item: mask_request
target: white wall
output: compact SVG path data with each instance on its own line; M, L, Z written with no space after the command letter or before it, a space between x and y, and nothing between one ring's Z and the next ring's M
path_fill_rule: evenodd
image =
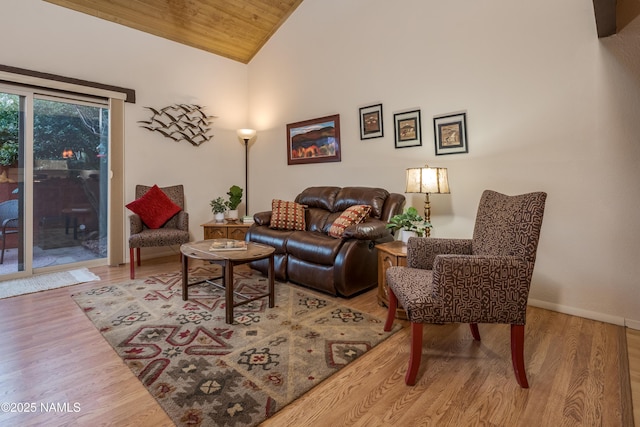
M433 236L470 237L481 190L489 188L511 194L540 190L548 192L547 206L531 294L532 304L612 322L640 327L639 277L640 229L636 220L640 202L640 113L640 79L629 64L638 63L638 39L621 34L602 42L597 39L592 0L541 0L534 2L491 1L383 0L305 0L249 65L250 122L260 132L251 152L251 175L251 210L269 209L271 197L291 198L308 185L372 185L403 193L405 168L425 165L448 167L452 194L432 196ZM342 163L286 166L286 124L336 113L341 117ZM469 153L435 157L433 140L433 115L467 110ZM422 111L423 146L414 148L394 149L392 113L417 107ZM359 138L358 107L383 102L385 137L361 142ZM407 194L409 203L421 210L423 197Z
M250 151L250 211L268 210L272 197L291 198L308 185L372 185L403 193L405 168L427 164L449 168L452 195L431 196L435 236L470 237L480 192L487 187L510 194L544 189L549 195L531 296L533 303L558 310L618 323L626 318L629 325L640 328L639 266L640 228L635 220L640 209L640 119L639 29L636 21L620 34L604 41L597 40L591 0L539 0L535 2L437 0L305 0L248 66L37 0L3 0L0 33L0 63L136 89L138 102L126 105L126 198L132 200L135 183L185 184L192 237L202 238L201 224L211 218L208 202L232 185L244 183L244 148L235 135L235 128L253 126L260 132ZM336 113L341 115L342 163L287 166L285 124ZM149 118L144 106L163 106L181 102L205 104L214 116L214 140L199 147L167 140L138 127L137 121ZM469 154L434 156L432 116L460 110L468 110ZM417 107L422 110L423 146L394 150L392 113ZM359 139L358 108L379 102L384 104L385 138L363 141ZM421 210L423 199L419 195L407 195L410 204Z
M208 202L219 195L225 196L232 183L244 187L244 147L236 135L236 128L247 127L247 69L246 65L38 0L3 0L1 9L0 44L0 64L50 73L134 89L137 96L136 104L125 104L125 136L126 142L125 181L126 201L134 200L135 184L167 186L181 183L185 185L186 208L190 215L190 230L194 239L203 239L201 224L213 218ZM138 120L148 120L150 113L144 107L162 107L177 103L193 103L206 106L206 112L219 117L213 121L213 139L196 148L185 141L175 142L139 127ZM162 254L164 250L144 249L142 257ZM123 208L123 215L129 215L129 211Z

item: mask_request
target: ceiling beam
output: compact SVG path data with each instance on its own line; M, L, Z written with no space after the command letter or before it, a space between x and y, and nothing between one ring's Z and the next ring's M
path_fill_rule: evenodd
M593 0L594 10L598 36L599 38L611 36L619 32L637 17L640 15L640 0Z

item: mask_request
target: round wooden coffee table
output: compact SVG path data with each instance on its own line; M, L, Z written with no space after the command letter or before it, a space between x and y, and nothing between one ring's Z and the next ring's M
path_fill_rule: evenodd
M228 239L211 239L182 244L180 248L182 256L182 300L188 300L188 287L196 284L207 283L225 290L225 320L227 324L233 324L233 311L234 307L245 304L264 297L268 297L268 304L270 308L274 307L275 298L274 287L274 254L275 248L266 245L250 242L244 243L244 248L236 248L235 245L240 245L239 241ZM269 260L268 275L268 292L257 296L248 297L234 291L233 270L235 266L266 258ZM203 280L198 282L189 284L188 275L188 266L190 258L203 260L222 266L223 283L219 284L210 279ZM234 302L234 294L243 299L238 302Z

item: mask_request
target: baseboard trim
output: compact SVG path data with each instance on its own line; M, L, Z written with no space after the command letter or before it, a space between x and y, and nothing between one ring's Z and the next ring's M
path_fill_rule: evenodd
M625 320L625 326L631 329L638 330L640 330L640 320L626 319Z
M558 312L560 313L572 315L589 319L622 326L628 326L636 329L640 326L640 322L627 319L619 316L615 316L606 314L577 308L533 299L529 299L528 304L533 306ZM629 326L629 323L635 323L636 327Z

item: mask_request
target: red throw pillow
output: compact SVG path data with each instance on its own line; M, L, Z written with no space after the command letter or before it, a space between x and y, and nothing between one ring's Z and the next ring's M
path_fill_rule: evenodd
M298 203L279 200L274 198L272 201L272 213L270 223L270 228L286 230L305 230L305 221L304 206Z
M355 205L348 208L334 221L329 230L328 233L331 237L340 238L343 236L344 231L348 226L362 222L368 215L371 210L371 206L365 205Z
M127 208L140 216L143 222L148 228L155 229L162 227L165 223L182 209L177 205L155 184L141 197L133 201L126 205Z

